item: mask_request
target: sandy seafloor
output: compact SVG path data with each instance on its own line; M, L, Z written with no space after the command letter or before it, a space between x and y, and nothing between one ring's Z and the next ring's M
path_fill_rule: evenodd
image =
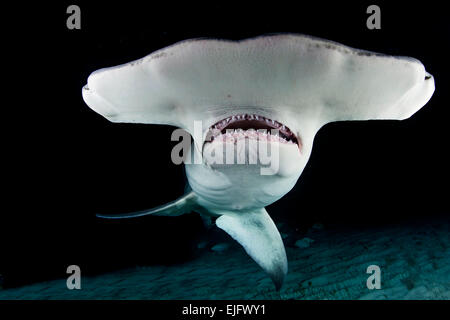
M0 299L446 299L450 299L450 224L448 219L424 223L418 222L360 229L356 228L345 228L321 227L313 228L304 236L315 241L305 248L298 248L294 244L297 239L288 239L292 236L282 232L285 241L289 264L289 271L283 287L280 292L276 292L271 281L253 261L247 256L242 248L230 240L228 248L220 252L212 251L210 246L200 252L198 257L185 263L169 266L144 266L88 277L82 277L82 290L67 290L66 279L55 280L9 289L0 290ZM365 284L369 275L366 270L372 263L381 267L381 290L369 290Z

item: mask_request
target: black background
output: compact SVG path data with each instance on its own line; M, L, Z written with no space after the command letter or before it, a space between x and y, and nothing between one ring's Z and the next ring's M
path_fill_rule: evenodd
M151 217L119 222L98 221L94 213L120 213L148 208L173 200L184 192L185 180L183 167L172 164L170 159L172 127L110 123L87 107L81 98L81 89L92 71L138 59L156 50L184 39L202 37L238 39L279 32L302 33L336 41L354 47L394 55L412 56L422 61L428 71L435 77L436 91L429 103L409 120L333 123L322 128L316 137L311 159L295 188L282 199L267 209L275 221L285 221L294 227L305 228L316 222L352 228L367 228L449 216L448 183L450 177L448 163L449 80L450 24L445 17L445 9L427 1L416 4L404 2L313 3L309 2L237 4L229 2L212 2L208 4L144 2L118 4L80 1L27 5L4 12L12 18L7 30L12 45L5 46L4 70L8 72L8 86L3 88L3 164L4 206L0 213L1 243L0 271L5 288L65 276L66 266L79 264L84 274L94 274L136 265L171 264L195 258L195 244L206 232L198 215L192 214L175 218ZM66 7L77 3L81 8L82 30L66 29ZM381 30L368 30L366 9L371 3L381 6Z

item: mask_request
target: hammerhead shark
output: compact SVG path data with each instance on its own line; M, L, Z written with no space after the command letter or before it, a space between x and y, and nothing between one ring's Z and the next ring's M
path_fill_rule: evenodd
M121 65L98 70L92 73L82 91L84 100L89 107L112 122L171 125L183 129L193 137L192 150L202 161L185 163L188 185L183 196L171 202L153 209L119 215L97 215L104 218L131 218L146 215L175 216L195 211L207 219L215 219L215 224L236 240L273 281L278 291L281 287L288 270L287 257L281 236L265 208L282 197L294 187L309 159L315 135L324 124L336 121L383 119L407 119L427 103L434 91L434 77L425 70L421 62L413 58L392 56L356 49L331 41L298 34L278 34L236 41L212 39L195 39L183 41L157 51L141 59ZM249 164L249 158L260 158L255 142L264 142L270 146L271 155L277 155L277 166L267 174L262 174L263 163ZM246 161L232 164L216 161L223 150L230 150ZM195 122L201 123L200 135L196 133Z

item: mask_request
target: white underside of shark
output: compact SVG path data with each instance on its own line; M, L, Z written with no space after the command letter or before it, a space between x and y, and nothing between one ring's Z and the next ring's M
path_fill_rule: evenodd
M150 210L114 216L97 216L108 218L127 218L151 215L175 216L195 211L206 217L216 218L215 224L241 244L245 250L272 279L277 289L281 287L288 268L287 260L282 238L265 208L282 197L293 188L309 159L315 134L324 125L332 121L383 119L406 119L427 103L434 91L434 79L417 59L405 57L396 57L355 49L330 41L302 35L283 34L236 41L205 39L187 40L155 52L137 61L96 71L89 76L87 85L82 89L83 97L88 106L112 122L122 122L171 125L184 129L194 137L192 150L201 156L203 164L186 164L186 172L189 185L185 195L172 202ZM279 159L278 171L270 175L261 175L260 165L214 163L210 155L222 151L226 145L247 158L256 151L249 146L243 148L236 142L253 140L277 144ZM247 130L253 126L264 129L279 129L279 136ZM194 121L202 121L203 125L201 139L194 134ZM212 142L205 138L214 127L217 131Z

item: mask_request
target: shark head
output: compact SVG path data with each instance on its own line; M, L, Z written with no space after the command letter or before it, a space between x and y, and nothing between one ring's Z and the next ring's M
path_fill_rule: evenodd
M279 290L287 271L287 261L282 239L264 207L282 198L295 184L310 158L315 133L325 124L335 121L383 119L407 119L428 102L434 91L434 78L425 69L420 61L407 57L395 57L352 48L330 41L302 35L285 34L260 37L241 41L202 39L187 40L157 51L139 60L93 72L82 90L83 97L88 106L112 122L124 122L172 125L186 130L194 139L191 150L201 158L200 163L186 163L186 172L189 184L188 192L177 200L153 209L113 216L97 215L106 218L128 218L151 214L156 215L178 215L194 211L208 217L216 217L216 225L238 241L262 269L267 272ZM195 124L202 123L199 130Z

